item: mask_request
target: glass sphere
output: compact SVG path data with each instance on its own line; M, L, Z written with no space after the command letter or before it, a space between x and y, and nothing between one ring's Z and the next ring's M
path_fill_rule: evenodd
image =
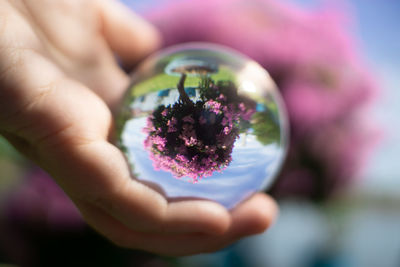
M124 153L131 167L133 177L160 191L169 200L184 198L209 199L217 202L230 209L254 193L267 188L272 182L277 173L286 154L288 129L285 110L275 84L265 70L253 60L228 48L206 43L189 43L168 48L149 58L139 66L132 76L132 82L128 90L117 118L118 144Z

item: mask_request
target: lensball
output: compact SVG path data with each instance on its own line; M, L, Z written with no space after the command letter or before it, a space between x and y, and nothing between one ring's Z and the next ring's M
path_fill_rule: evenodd
M148 58L132 73L132 82L123 101L117 120L118 145L125 154L134 178L158 190L169 200L185 198L206 199L215 201L230 209L254 193L267 188L275 178L284 159L287 150L288 134L287 118L283 104L275 84L265 70L253 60L229 48L207 43L189 43L170 47Z

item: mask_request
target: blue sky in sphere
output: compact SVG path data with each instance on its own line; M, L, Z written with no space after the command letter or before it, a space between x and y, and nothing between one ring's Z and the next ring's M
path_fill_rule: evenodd
M133 166L135 175L141 180L157 184L161 187L167 197L172 198L192 197L210 199L218 202L227 208L231 208L254 192L261 190L272 183L281 162L284 149L277 144L263 145L257 141L255 136L250 134L241 136L236 142L232 154L232 160L228 167L220 172L214 172L212 176L202 178L197 184L186 181L184 177L177 179L169 172L161 170L155 170L152 161L149 156L149 152L144 147L143 143L147 136L142 130L146 125L147 117L132 118L126 123L121 137L123 145L126 148L129 161Z

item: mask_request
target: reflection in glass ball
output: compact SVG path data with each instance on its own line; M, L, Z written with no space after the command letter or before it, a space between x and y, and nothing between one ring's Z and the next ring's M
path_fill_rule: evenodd
M226 207L231 208L255 192L262 190L270 185L277 173L286 153L287 143L287 121L283 106L275 85L266 71L250 59L227 48L205 43L190 43L169 48L147 59L133 74L132 83L128 91L117 119L118 133L118 144L125 154L135 178L157 188L169 199L180 198L198 198L214 200Z

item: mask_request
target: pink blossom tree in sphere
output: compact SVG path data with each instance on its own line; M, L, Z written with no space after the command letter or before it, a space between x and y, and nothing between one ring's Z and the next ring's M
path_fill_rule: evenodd
M161 105L147 118L147 126L144 130L148 136L144 142L144 146L148 150L155 169L171 172L177 178L188 176L194 184L204 177L211 176L214 171L223 171L232 160L231 154L236 140L246 124L255 112L256 102L242 96L238 96L235 85L231 82L220 81L216 84L208 77L203 77L199 87L200 95L200 101L192 102L184 90L184 83L186 75L182 74L179 84L177 85L180 96L179 101L172 105L165 106Z

